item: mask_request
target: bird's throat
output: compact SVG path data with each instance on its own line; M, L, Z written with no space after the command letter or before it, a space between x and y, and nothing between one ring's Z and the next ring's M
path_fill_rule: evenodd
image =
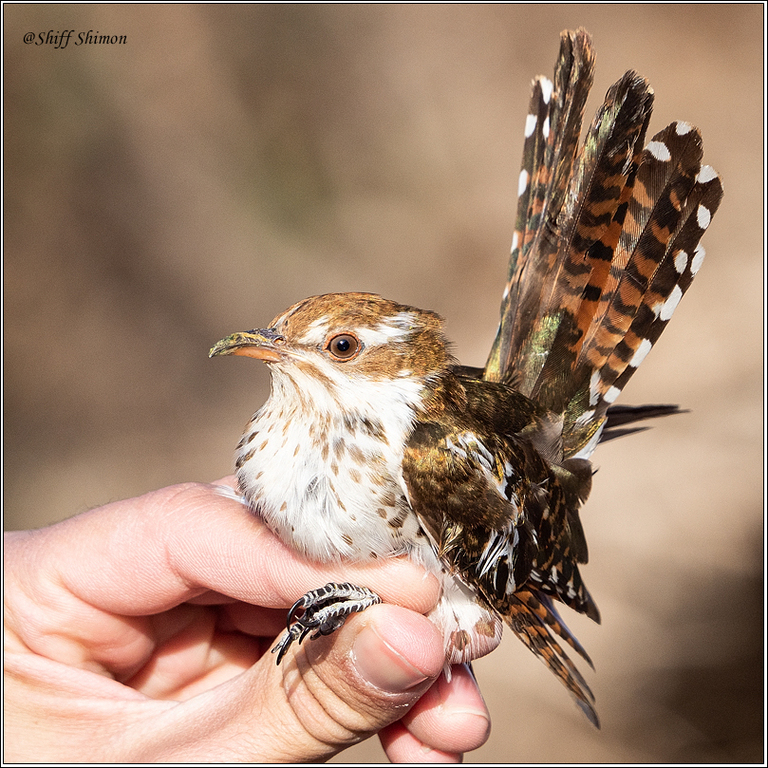
M419 395L415 387L409 391L401 380L396 388L388 382L356 382L355 393L329 392L325 381L322 397L312 397L312 387L301 381L273 381L272 394L261 410L253 417L238 448L237 475L241 491L265 522L287 545L316 561L340 559L364 560L406 552L419 532L419 524L406 502L402 471L403 448L411 431Z

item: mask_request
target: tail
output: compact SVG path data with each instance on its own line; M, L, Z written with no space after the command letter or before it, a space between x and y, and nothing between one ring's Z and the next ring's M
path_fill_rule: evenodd
M504 620L529 649L542 660L567 688L578 705L595 727L600 728L599 719L594 706L594 695L580 672L552 635L558 636L592 666L591 659L578 641L572 634L560 617L549 597L536 589L524 588L515 592L508 600L503 612Z
M703 262L704 252L699 243L722 199L722 186L714 169L702 163L702 143L698 130L684 122L672 123L644 145L654 94L646 80L630 70L609 89L580 149L578 145L584 106L592 83L594 56L589 35L583 30L563 33L553 84L544 77L535 78L526 126L516 226L499 328L482 378L507 383L562 419L561 475L590 473L587 460L599 441L635 431L621 426L678 410L675 406L611 406L656 341ZM589 660L552 605L551 597L569 603L578 562L586 562L587 554L577 508L588 492L588 479L578 481L567 513L568 525L552 533L553 560L515 593L505 618L517 635L563 681L595 726L597 719L588 686L558 643L558 638ZM599 619L595 605L586 599L572 607Z
M563 413L563 457L588 458L597 443L608 410L662 332L705 258L699 241L722 199L722 185L712 166L702 165L702 141L697 129L684 122L671 123L643 148L654 97L647 80L629 71L608 92L580 150L578 142L584 106L592 81L594 56L589 35L581 29L574 33L563 33L554 86L542 76L534 81L520 181L517 221L498 331L483 377L506 382L558 415Z

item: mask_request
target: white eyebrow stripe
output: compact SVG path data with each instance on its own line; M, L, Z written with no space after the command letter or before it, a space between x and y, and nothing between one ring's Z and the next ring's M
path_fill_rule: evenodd
M366 346L375 346L385 344L392 341L397 342L407 340L415 327L416 319L412 312L401 312L396 315L388 317L382 320L373 328L365 326L359 327L353 325L344 326L342 321L336 321L333 327L326 317L319 318L310 323L304 332L298 339L299 343L305 345L322 345L332 332L340 333L354 333Z
M329 325L328 321L325 317L321 317L310 323L303 335L298 340L300 344L311 345L320 344L324 342L327 336Z
M411 335L411 330L404 322L393 322L384 321L378 324L377 328L358 328L354 329L355 333L365 345L370 346L382 345L391 342L398 342L406 340Z

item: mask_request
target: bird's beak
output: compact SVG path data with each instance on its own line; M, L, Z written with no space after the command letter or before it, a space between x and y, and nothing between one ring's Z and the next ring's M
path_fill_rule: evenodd
M279 346L285 341L281 335L270 329L258 329L249 331L231 334L215 344L209 352L209 358L218 355L234 355L247 356L269 362L278 362L285 357Z

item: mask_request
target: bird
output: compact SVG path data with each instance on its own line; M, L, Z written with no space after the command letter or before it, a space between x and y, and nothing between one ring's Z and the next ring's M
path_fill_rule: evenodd
M363 292L322 294L299 301L263 328L228 335L212 347L209 356L238 355L264 361L271 373L271 395L251 419L236 449L236 477L239 496L287 546L313 562L362 561L405 555L437 576L443 592L430 617L443 633L447 668L483 656L498 645L505 623L564 685L591 722L599 728L594 694L567 651L593 662L559 614L558 603L600 622L599 611L580 574L589 554L579 511L590 493L593 471L590 459L598 443L640 430L637 422L680 412L675 405L619 405L614 403L663 330L705 259L700 241L722 199L722 183L712 167L704 164L701 133L688 122L675 121L645 142L655 95L647 80L630 70L609 89L583 140L579 141L585 103L593 81L594 50L587 30L563 31L553 81L540 75L533 80L518 187L517 215L498 330L484 368L463 367L453 355L439 314ZM307 593L288 612L286 633L274 648L279 664L293 643L333 633L351 615L381 601L377 594L363 585L331 582Z

